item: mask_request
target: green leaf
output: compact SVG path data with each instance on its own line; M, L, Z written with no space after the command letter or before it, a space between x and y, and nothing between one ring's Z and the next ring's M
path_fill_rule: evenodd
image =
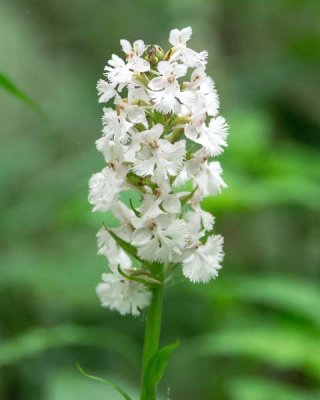
M77 345L84 346L95 346L108 349L119 353L132 362L137 359L137 350L135 345L129 337L118 332L115 332L108 329L98 328L89 328L69 325L53 328L42 328L34 329L28 332L10 340L1 342L0 362L0 366L11 364L19 361L24 358L36 356L48 350L69 346Z
M180 198L180 199L182 206L184 205L191 199L198 188L198 186L196 186L190 193L185 195Z
M81 374L90 379L98 381L104 383L108 384L110 386L120 394L124 399L128 400L132 400L130 396L118 385L108 380L98 377L91 375L90 375L83 370L81 366L80 366L77 362L76 367Z
M159 264L158 263L154 263L152 264L140 258L137 253L137 249L134 246L122 239L118 236L110 229L106 228L109 233L120 247L130 255L140 262L144 265L148 267L152 270L153 270L153 266L158 266Z
M38 105L36 104L21 90L5 75L1 73L0 74L0 87L1 87L15 97L27 104L37 112L43 116L45 115Z
M179 338L172 344L164 347L158 350L152 357L149 363L145 374L142 395L142 400L151 400L156 387L157 387L167 367L170 355L179 345Z
M146 271L141 271L143 270L137 271L136 275L134 272L136 272L133 270L129 271L133 273L128 274L126 273L122 270L120 264L118 267L118 271L120 275L121 275L127 279L133 281L146 285L150 285L152 286L157 285L161 285L161 282L152 276Z
M130 204L130 206L136 217L141 217L141 213L134 207L131 197L129 200Z
M318 327L320 327L320 295L318 286L310 282L279 276L272 276L274 277L252 278L240 279L235 281L231 293L237 298L244 301L254 303L270 306L293 314L294 315L299 315L313 322Z
M284 369L298 369L303 370L310 375L320 381L320 337L318 332L314 333L286 323L282 326L264 326L260 325L247 328L240 328L226 329L216 333L203 335L195 339L189 344L188 351L194 356L219 356L244 357L273 366L273 368Z
M116 242L123 250L136 259L141 262L142 262L137 253L137 249L129 243L122 239L118 236L110 229L106 228L108 232L113 238Z
M256 277L246 276L228 277L228 280L218 280L214 291L209 295L216 299L227 299L251 304L255 304L289 313L293 315L301 317L312 322L316 327L320 327L320 293L318 287L315 283L305 280L291 278L281 275L272 275L268 276L254 276ZM195 288L200 295L201 291Z

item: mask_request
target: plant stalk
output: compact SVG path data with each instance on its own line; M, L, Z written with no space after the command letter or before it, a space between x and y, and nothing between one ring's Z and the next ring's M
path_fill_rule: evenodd
M141 384L141 400L156 400L156 387L150 388L149 384L147 389L146 378L146 373L149 362L153 355L157 352L159 348L159 344L161 325L162 310L163 296L163 283L162 285L155 287L152 292L152 301L147 311L143 352L142 361Z

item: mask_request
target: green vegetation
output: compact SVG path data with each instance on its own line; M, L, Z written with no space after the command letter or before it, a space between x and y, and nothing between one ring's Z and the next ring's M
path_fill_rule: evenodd
M225 179L229 187L220 197L206 199L203 206L217 217L217 231L224 235L226 257L219 279L207 285L193 285L182 281L177 273L176 281L167 289L163 313L163 333L160 350L153 361L152 379L158 381L170 354L169 366L160 385L162 399L183 400L320 400L320 248L319 87L320 42L318 28L319 1L297 1L281 0L276 2L223 0L121 1L69 1L5 0L0 3L0 117L1 121L0 218L1 222L0 259L0 400L21 400L122 399L128 394L137 399L144 318L124 318L100 307L94 289L106 267L104 258L96 256L95 233L103 222L112 227L111 217L92 214L87 201L87 180L102 164L93 144L99 136L101 108L97 103L95 85L109 56L119 48L118 40L144 38L162 45L170 28L191 25L194 29L193 48L209 50L209 72L215 79L223 104L223 112L231 127L229 146L222 158ZM84 375L93 374L106 380L108 385L86 378L74 367L77 362ZM177 337L182 345L171 354ZM117 393L120 384L124 393Z

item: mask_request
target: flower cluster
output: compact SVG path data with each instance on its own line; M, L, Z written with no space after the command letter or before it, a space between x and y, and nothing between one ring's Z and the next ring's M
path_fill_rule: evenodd
M219 101L213 80L205 73L207 52L203 51L199 53L186 46L193 31L188 27L181 30L175 29L170 32L169 42L172 46L166 54L159 46L146 46L141 39L132 44L125 40L120 41L125 59L112 55L105 68L105 80L99 80L97 86L100 103L112 102L114 107L104 107L102 120L103 133L96 143L97 150L103 154L106 164L102 171L93 175L89 182L89 199L94 211L106 212L111 210L119 222L117 228L102 227L98 233L98 253L108 258L110 271L102 276L103 282L98 285L97 292L103 305L124 314L136 315L151 302L150 287L164 281L175 268L182 267L183 275L193 282L206 282L217 276L223 257L223 237L212 234L214 218L200 207L204 196L216 195L226 186L221 176L222 170L220 163L211 159L222 153L226 143L228 126L224 118L219 115ZM135 208L130 198L133 189L140 195L140 205ZM129 201L119 194L126 191Z

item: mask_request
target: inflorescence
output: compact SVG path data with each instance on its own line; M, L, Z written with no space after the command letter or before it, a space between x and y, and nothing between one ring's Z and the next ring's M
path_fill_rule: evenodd
M105 157L106 165L101 171L93 175L89 182L89 199L94 211L103 212L111 211L118 221L118 227L111 229L104 226L98 232L98 253L108 258L109 272L102 275L102 282L97 287L97 293L101 300L102 305L126 314L138 315L151 301L151 287L168 279L172 272L181 266L183 275L193 282L206 282L217 276L223 257L223 237L212 233L214 222L213 216L200 207L204 197L218 194L226 185L221 177L222 171L220 163L211 159L221 154L226 146L228 126L224 118L219 115L219 100L213 80L206 75L207 51L199 53L187 47L193 29L188 27L181 30L173 29L170 33L169 41L172 46L166 53L157 45L148 46L140 39L131 44L126 40L120 40L125 60L113 54L105 68L105 80L99 80L97 86L100 103L113 102L113 107L104 107L102 120L103 126L102 136L96 141L97 150ZM140 206L135 208L131 200L126 203L119 193L134 189L140 196Z

